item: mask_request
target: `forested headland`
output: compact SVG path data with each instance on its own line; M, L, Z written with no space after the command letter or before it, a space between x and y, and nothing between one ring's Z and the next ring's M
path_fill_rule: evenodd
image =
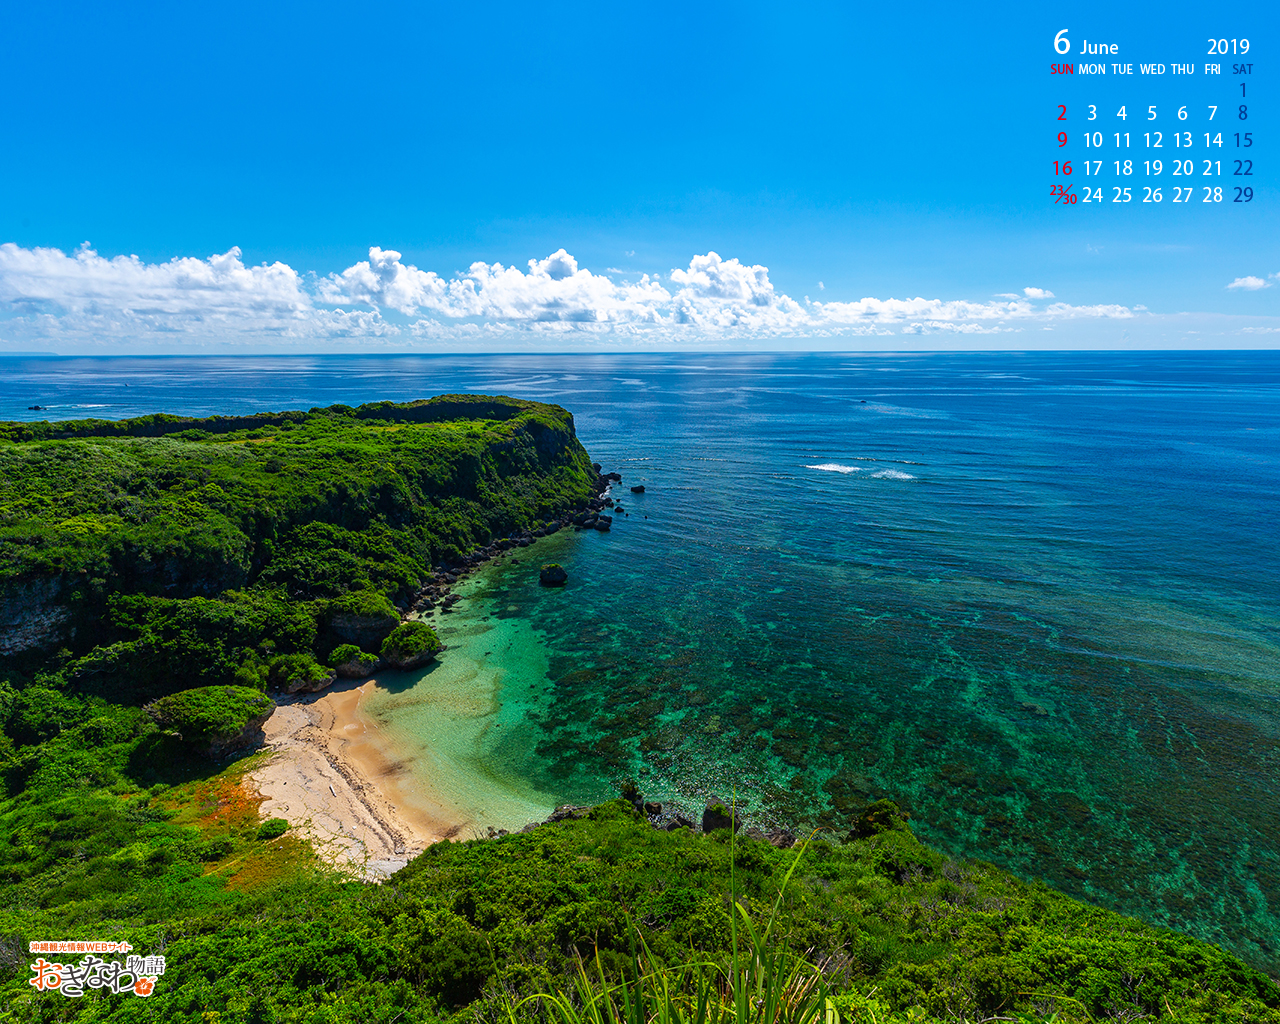
M559 1020L554 1002L524 997L573 991L570 1008L624 979L647 1021L664 978L672 981L670 1005L695 1020L699 992L735 1020L844 1021L1280 1021L1280 988L1222 949L1091 907L983 864L960 863L921 845L891 804L853 815L845 828L790 846L724 829L654 829L635 794L513 836L435 845L382 885L354 881L328 866L282 822L264 822L240 779L262 754L230 754L236 738L271 710L271 693L323 687L340 666L434 655L433 638L402 623L427 580L513 533L545 528L595 498L600 480L564 409L505 398L450 396L425 401L198 420L164 415L125 420L0 425L0 1019L27 1021L371 1022ZM93 990L78 998L30 987L31 941L119 940L168 962L151 996Z

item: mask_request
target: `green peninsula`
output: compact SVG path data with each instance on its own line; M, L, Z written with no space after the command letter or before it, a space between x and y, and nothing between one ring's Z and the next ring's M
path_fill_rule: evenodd
M310 690L389 658L392 665L436 656L439 642L427 626L403 620L426 581L517 531L539 531L594 499L600 481L565 409L504 398L448 396L427 401L196 420L161 415L119 422L0 424L0 1021L394 1024L449 1021L740 1024L916 1024L927 1021L1280 1021L1280 987L1220 948L1086 905L983 864L959 863L921 845L891 804L852 817L846 830L796 845L718 827L656 829L640 795L555 814L552 821L504 838L436 844L380 886L332 870L281 818L264 823L242 779L262 755L212 762L272 710L268 691ZM138 954L167 958L152 995L87 990L80 998L32 988L33 941L127 941ZM622 1015L591 1001L607 991Z
M306 676L351 634L374 655L437 564L455 564L490 541L579 508L596 495L596 474L565 409L505 398L445 396L426 401L195 420L161 415L130 420L0 425L0 659L36 684L132 702L195 686L261 684Z

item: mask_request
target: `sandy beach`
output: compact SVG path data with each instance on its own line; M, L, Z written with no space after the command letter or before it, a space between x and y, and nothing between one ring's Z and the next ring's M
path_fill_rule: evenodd
M528 782L523 769L536 738L528 720L546 693L546 657L530 624L519 617L495 618L492 603L471 600L479 581L471 579L454 588L462 599L453 612L430 619L447 648L437 662L412 672L384 671L362 681L340 681L322 693L282 698L263 730L270 759L247 775L245 784L262 796L261 815L286 818L328 862L371 880L383 879L409 862L428 845L444 839L471 839L545 819L557 800Z
M246 776L246 784L263 797L262 817L281 817L310 839L322 858L369 880L382 879L405 865L430 843L462 835L467 828L466 813L441 801L424 800L420 785L411 799L398 791L397 779L406 769L387 757L376 736L377 726L361 714L360 706L377 683L372 680L340 682L325 692L284 699L264 727L266 747L273 752L269 760Z

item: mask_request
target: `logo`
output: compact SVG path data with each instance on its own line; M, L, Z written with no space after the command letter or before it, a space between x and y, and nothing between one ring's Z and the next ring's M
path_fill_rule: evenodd
M89 991L103 990L119 994L127 992L146 998L154 992L157 978L165 973L165 956L127 955L124 961L117 959L107 960L95 954L102 953L130 953L133 948L127 943L84 941L30 942L29 952L39 954L86 953L79 961L66 963L50 961L41 956L29 966L34 975L28 982L38 992L55 990L70 998L79 998Z

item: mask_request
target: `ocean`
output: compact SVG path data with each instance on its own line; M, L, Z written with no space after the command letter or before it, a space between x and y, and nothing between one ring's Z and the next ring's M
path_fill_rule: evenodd
M593 459L624 476L613 495L624 505L610 533L562 533L466 582L461 610L441 626L470 685L487 672L492 700L470 701L466 730L424 710L431 673L392 682L369 712L423 752L454 742L479 791L512 796L475 805L479 823L510 827L515 809L605 799L628 774L652 797L699 808L706 795L738 796L756 822L801 825L838 835L857 806L886 795L906 808L921 839L954 855L986 859L1073 895L1217 942L1275 973L1280 959L1280 352L1160 353L357 356L0 359L0 418L117 418L146 413L231 414L466 392L507 394L565 405ZM571 576L563 591L537 587L537 564L559 560Z

